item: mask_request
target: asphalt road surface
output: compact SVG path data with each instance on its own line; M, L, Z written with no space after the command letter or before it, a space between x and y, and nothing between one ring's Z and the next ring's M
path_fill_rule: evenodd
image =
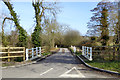
M93 70L86 67L82 64L72 55L71 55L70 51L66 48L61 48L59 52L48 57L44 60L38 62L38 63L30 65L19 67L10 68L4 69L2 71L2 77L5 78L114 78L116 77L102 72L96 71ZM65 51L63 54L62 49L66 50Z

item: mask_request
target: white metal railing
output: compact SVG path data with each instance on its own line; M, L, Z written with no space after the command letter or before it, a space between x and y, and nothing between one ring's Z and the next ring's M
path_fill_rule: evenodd
M41 57L41 47L35 47L37 48L26 49L26 60L32 60L38 57Z
M76 47L71 45L71 49L75 52L73 53L76 53Z
M82 55L88 59L88 60L92 61L92 47L90 47L82 46Z

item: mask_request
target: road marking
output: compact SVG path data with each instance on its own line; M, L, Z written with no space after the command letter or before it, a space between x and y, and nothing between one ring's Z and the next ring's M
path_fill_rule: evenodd
M69 70L63 74L58 77L70 78L68 77L73 78L84 78L85 77L79 70L78 71L76 67L73 67L73 68ZM67 74L73 70L75 69L76 70L78 74Z
M65 51L66 53L71 52L69 50L65 48Z
M50 69L40 74L40 76L45 74L52 70L54 68L50 68Z

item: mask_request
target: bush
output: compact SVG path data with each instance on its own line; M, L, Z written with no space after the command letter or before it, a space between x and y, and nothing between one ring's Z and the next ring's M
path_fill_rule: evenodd
M23 61L23 57L18 57L13 60L17 62L22 62Z

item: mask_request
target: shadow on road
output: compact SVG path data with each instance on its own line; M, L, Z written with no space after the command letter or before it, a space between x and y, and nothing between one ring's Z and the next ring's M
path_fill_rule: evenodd
M57 63L70 64L81 64L81 62L70 53L68 52L64 53L60 52L58 53L57 53L47 58L42 61L37 62L40 63Z

